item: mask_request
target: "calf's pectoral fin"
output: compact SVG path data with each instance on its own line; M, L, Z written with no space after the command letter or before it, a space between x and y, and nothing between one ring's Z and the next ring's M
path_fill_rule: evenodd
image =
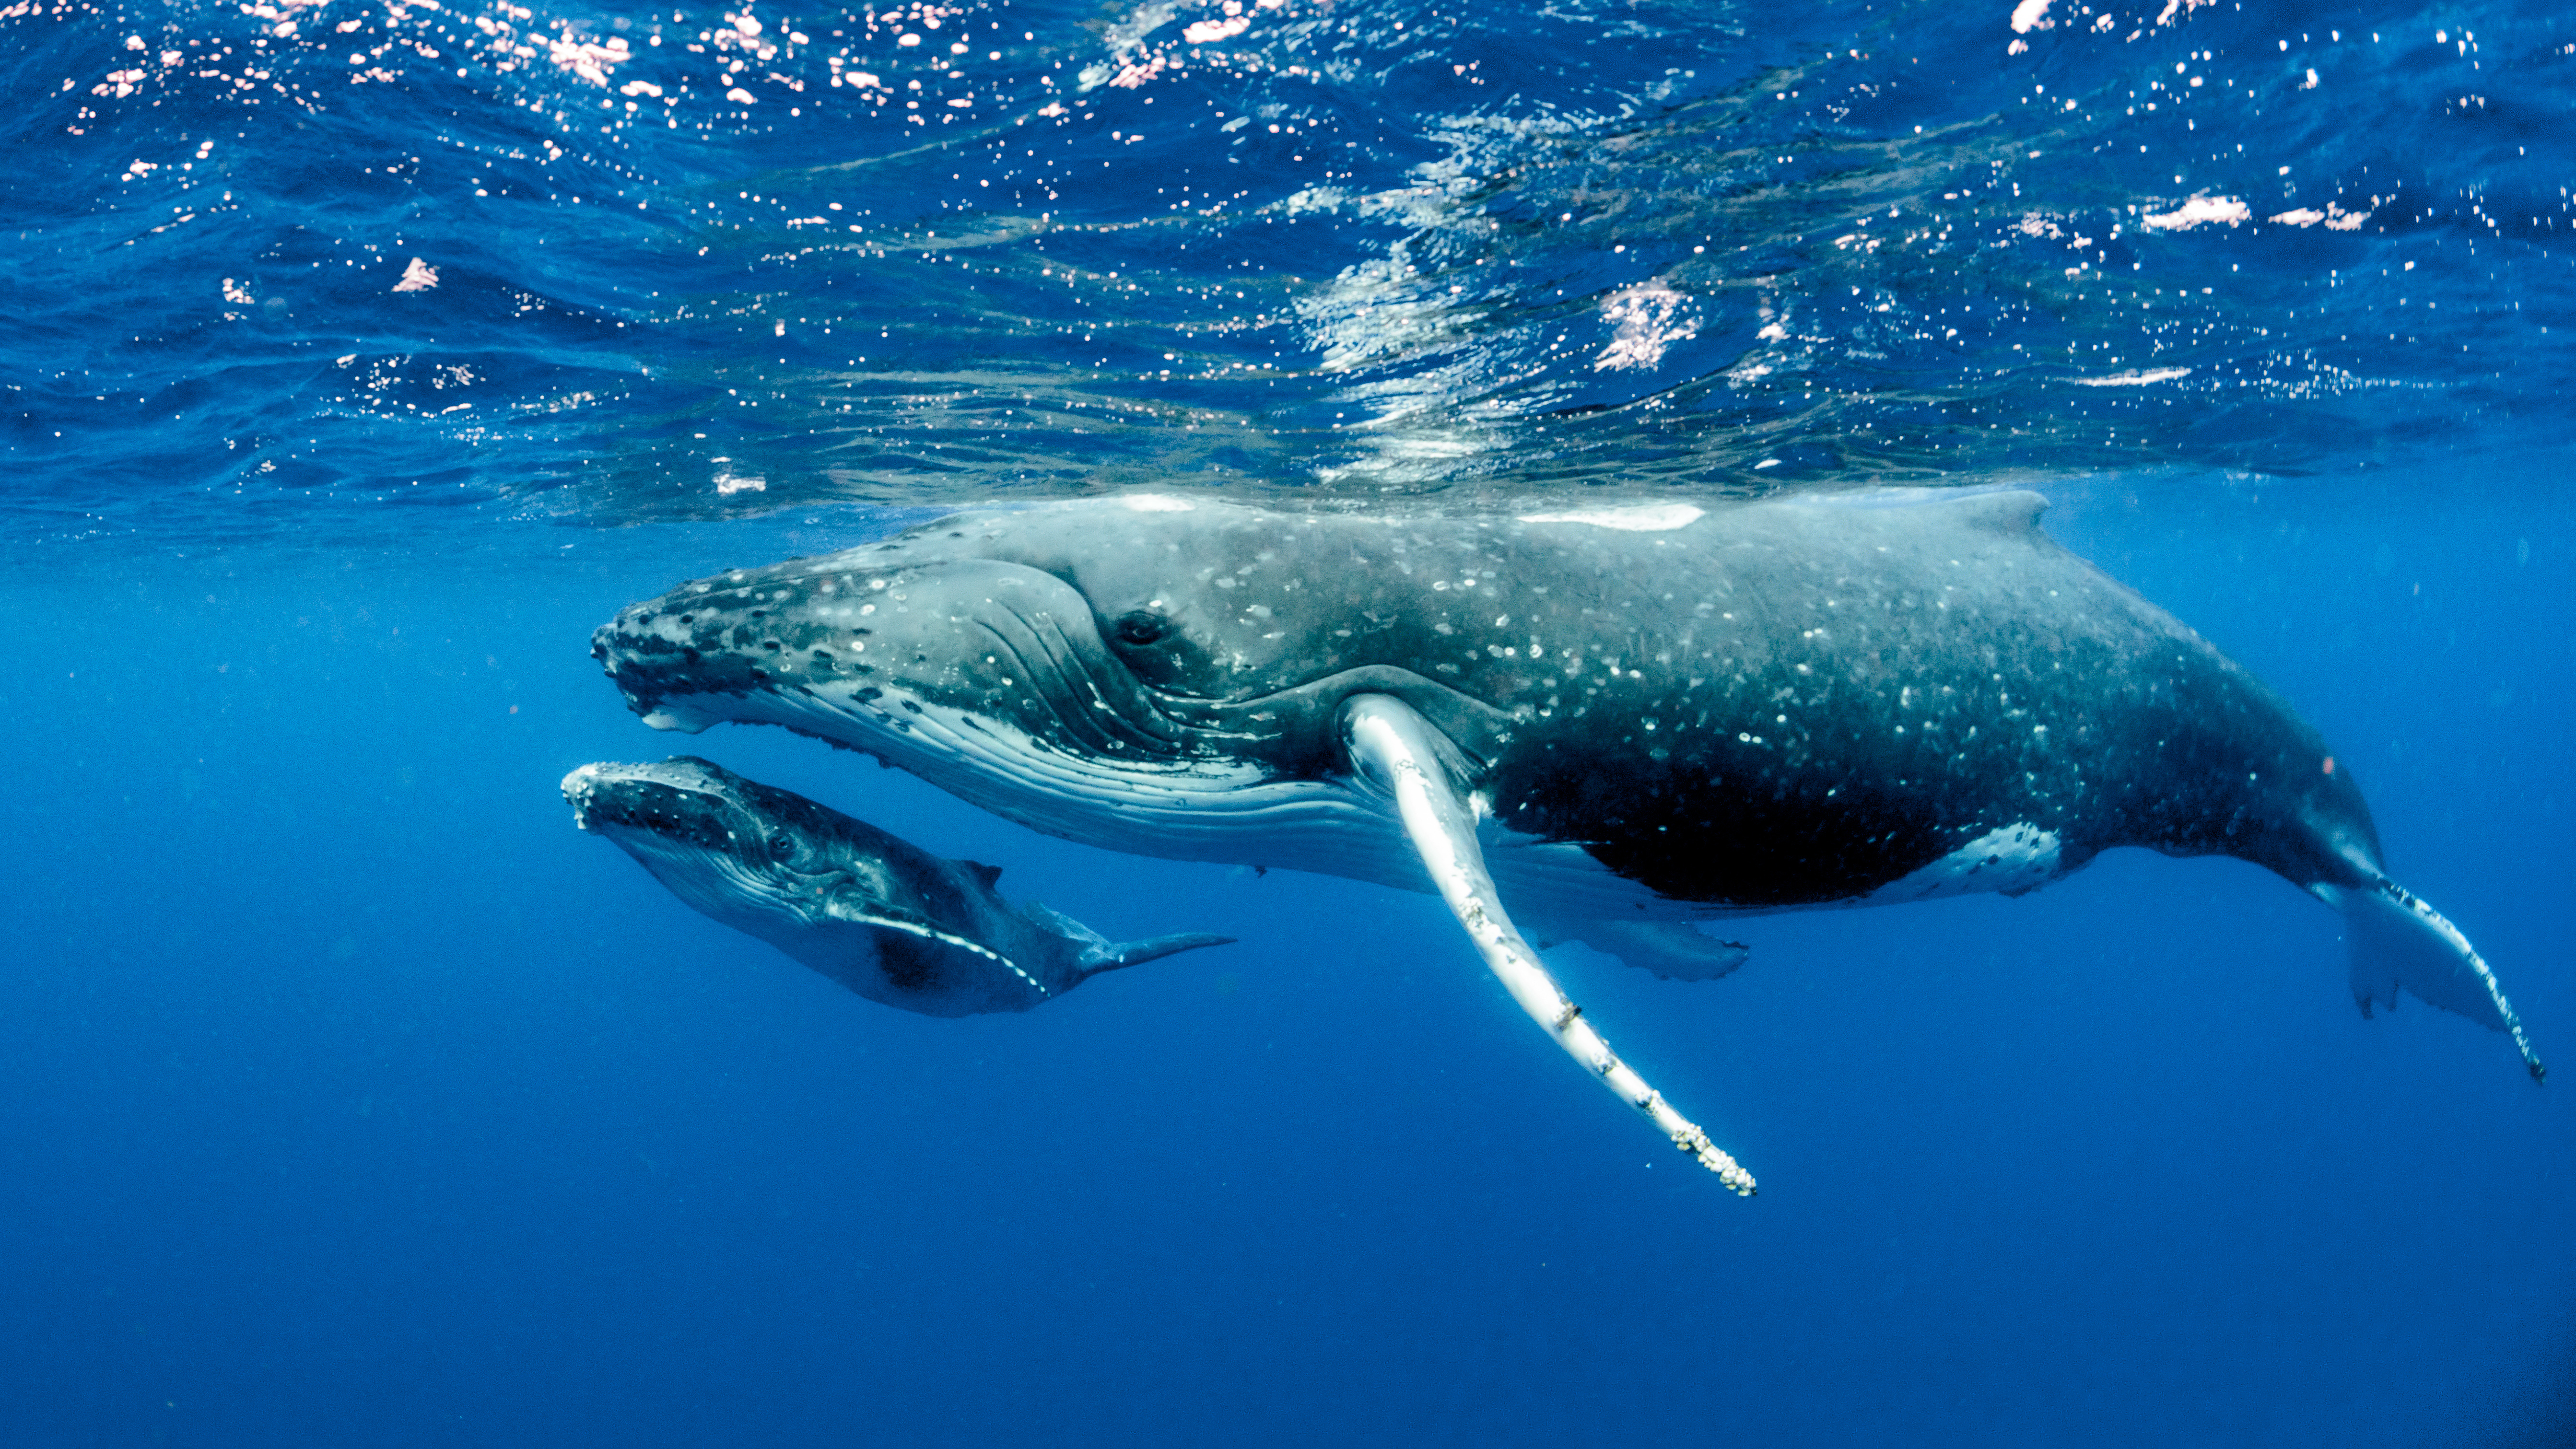
M2457 928L2427 904L2401 886L2384 879L2369 887L2318 886L2315 892L2345 914L2350 958L2350 979L2355 999L2366 1017L2377 1007L2393 1009L2400 986L2420 999L2510 1035L2535 1082L2545 1078L2545 1066L2538 1060L2519 1020L2490 968Z
M1353 774L1393 802L1406 833L1437 890L1493 972L1527 1014L1546 1028L1565 1051L1737 1193L1752 1195L1755 1179L1620 1059L1564 993L1504 911L1477 839L1474 812L1449 762L1456 755L1422 715L1391 695L1359 694L1344 703L1339 721L1341 742Z

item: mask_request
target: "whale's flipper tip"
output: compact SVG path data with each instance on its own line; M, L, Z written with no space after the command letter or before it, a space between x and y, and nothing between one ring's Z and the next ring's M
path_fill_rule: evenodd
M2488 965L2455 925L2403 887L2383 879L2374 886L2338 891L2334 900L2346 916L2352 992L2366 1018L2377 1007L2394 1008L2399 987L2423 1001L2511 1035L2535 1083L2545 1079L2546 1069L2534 1053L2519 1020Z

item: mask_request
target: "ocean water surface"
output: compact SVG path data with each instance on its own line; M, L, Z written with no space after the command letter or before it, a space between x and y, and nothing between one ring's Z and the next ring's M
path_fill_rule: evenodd
M2568 940L2576 703L2576 361L2576 20L2540 5L1568 3L1471 7L1319 0L550 10L471 0L0 4L0 458L16 880L0 909L0 1439L22 1444L1443 1443L2552 1446L2576 1442L2576 1117L2489 1032L2417 1004L2362 1021L2333 915L2246 864L2117 852L2035 896L1746 920L1752 962L1723 982L1666 982L1577 950L1559 967L1624 1053L1762 1178L1760 1198L1728 1196L1580 1079L1491 983L1435 900L1337 880L1123 857L1011 826L899 773L776 731L648 732L587 657L592 626L685 578L874 539L950 507L1155 488L1309 509L1449 509L2015 483L2049 495L2051 534L2176 613L2295 702L2362 782L2396 872L2479 942L2547 1057L2576 1051ZM931 1020L879 1007L696 915L568 818L554 784L573 765L687 750L869 819L1120 937L1221 930L1242 943L1118 973L1026 1016Z

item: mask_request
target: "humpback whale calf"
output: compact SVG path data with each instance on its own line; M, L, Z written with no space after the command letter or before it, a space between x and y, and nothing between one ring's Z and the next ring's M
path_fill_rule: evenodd
M944 859L814 801L736 776L704 760L682 756L657 764L591 764L572 771L561 784L579 826L618 844L691 908L764 941L868 999L935 1017L1027 1010L1100 973L1200 947L1230 943L1231 938L1193 933L1118 944L1037 903L1009 905L993 889L1000 870L971 861Z
M1575 938L1669 976L1721 975L1744 955L1696 923L1783 909L1908 902L1967 891L2028 892L2119 846L2237 857L2265 867L2343 913L2357 1003L2392 1006L2398 989L2511 1034L2535 1080L2543 1070L2491 972L2457 929L2391 878L2354 776L2284 700L2175 619L2047 537L2037 494L1990 492L1917 501L1793 498L1480 514L1287 512L1155 494L953 514L879 544L703 579L622 611L594 635L593 653L647 724L694 733L718 721L776 724L868 753L1031 828L1130 852L1317 871L1439 893L1517 1001L1589 1069L1740 1193L1753 1179L1619 1060L1551 978L1530 939Z

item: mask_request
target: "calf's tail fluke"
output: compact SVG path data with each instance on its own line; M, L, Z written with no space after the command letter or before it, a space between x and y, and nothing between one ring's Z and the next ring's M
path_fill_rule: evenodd
M1185 951L1234 943L1238 938L1204 933L1180 933L1108 945L1105 959L1094 968L1094 972L1140 964Z
M1029 917L1080 946L1079 961L1086 976L1143 963L1186 951L1235 943L1238 938L1204 933L1181 933L1125 942L1112 942L1082 923L1033 900L1022 908Z
M2429 1003L2510 1035L2535 1083L2544 1079L2547 1070L2535 1053L2519 1019L2486 962L2453 923L2405 888L2382 877L2367 885L2321 889L2346 918L2352 991L2366 1017L2377 1007L2394 1008L2399 987Z

